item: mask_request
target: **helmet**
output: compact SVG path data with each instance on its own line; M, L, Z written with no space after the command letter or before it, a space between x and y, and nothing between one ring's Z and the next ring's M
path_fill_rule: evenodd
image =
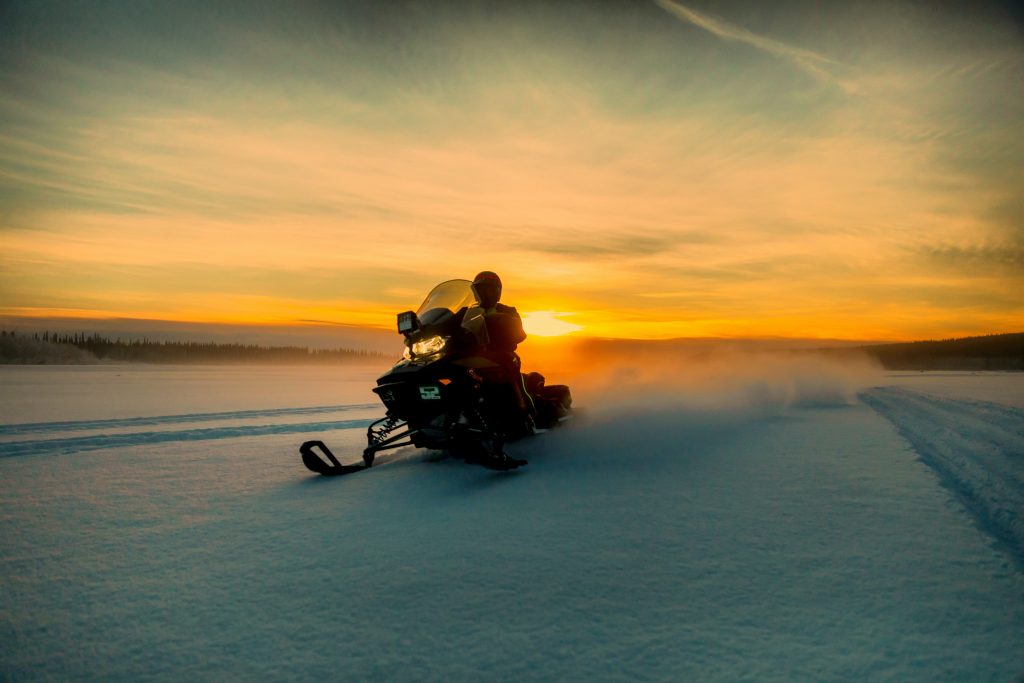
M472 284L473 291L480 305L484 308L492 308L500 299L502 286L501 281L497 274L491 271L482 271L476 275Z

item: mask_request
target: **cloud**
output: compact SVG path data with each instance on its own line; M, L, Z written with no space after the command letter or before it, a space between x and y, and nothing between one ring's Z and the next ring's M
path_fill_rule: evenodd
M670 252L682 243L710 241L710 237L698 235L679 235L661 230L639 231L610 229L609 234L596 234L591 230L565 228L561 226L540 231L525 233L520 249L559 256L575 257L616 258L642 257Z
M720 38L743 43L790 61L822 82L834 82L846 88L851 86L839 81L828 68L838 64L834 60L812 51L797 47L756 34L746 29L696 11L673 0L654 0L659 6L674 16L707 31Z
M998 274L1018 280L1024 277L1024 246L1017 244L996 244L962 245L941 244L939 245L924 245L917 250L924 258L935 263L948 271L953 270L960 274L970 274L988 277Z

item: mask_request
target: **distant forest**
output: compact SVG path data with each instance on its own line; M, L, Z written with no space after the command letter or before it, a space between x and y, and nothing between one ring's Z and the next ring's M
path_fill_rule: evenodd
M15 364L69 364L92 363L104 361L184 364L222 364L245 363L294 364L317 363L339 363L382 360L391 357L379 352L340 348L325 350L293 346L261 346L257 345L159 341L110 339L96 334L39 333L27 334L0 330L0 363Z
M268 347L256 345L109 339L96 334L38 333L30 334L0 330L0 364L84 364L102 362L133 362L187 364L296 364L373 362L393 360L392 354L341 348L322 350L293 346ZM878 360L883 367L892 370L977 370L1024 371L1024 332L954 339L860 346L817 350L834 357L845 357L865 354Z
M888 370L1024 370L1024 333L1011 333L935 341L926 341L864 346L860 350L877 359Z

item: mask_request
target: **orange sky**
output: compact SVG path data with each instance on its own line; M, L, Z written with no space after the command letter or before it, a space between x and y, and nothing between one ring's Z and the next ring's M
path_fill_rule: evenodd
M213 13L202 3L69 9L57 18L30 4L11 9L0 91L0 315L290 324L312 321L392 327L395 312L415 307L434 283L487 268L502 274L507 301L527 313L575 324L580 335L656 338L704 336L875 339L929 338L1024 330L1024 47L1018 16L1002 3L928 10L919 3L823 9L816 3L683 3L661 0L649 3L372 3L293 10L273 5Z

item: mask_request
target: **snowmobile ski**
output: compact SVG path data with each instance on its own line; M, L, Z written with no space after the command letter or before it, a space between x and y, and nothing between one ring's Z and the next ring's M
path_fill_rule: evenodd
M326 445L320 439L303 442L299 449L304 465L312 471L325 476L337 476L349 474L369 469L369 464L342 465ZM319 448L324 457L320 456L312 449Z

